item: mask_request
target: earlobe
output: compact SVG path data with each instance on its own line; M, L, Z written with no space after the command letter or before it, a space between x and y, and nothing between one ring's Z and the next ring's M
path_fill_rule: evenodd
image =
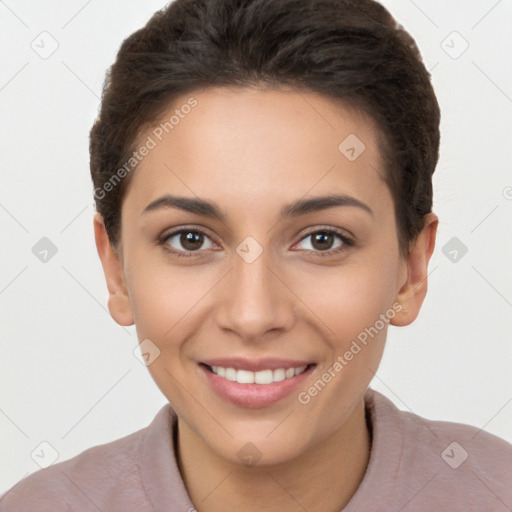
M424 227L416 239L413 246L405 260L407 275L406 281L400 288L395 300L402 306L401 311L392 319L390 323L397 326L403 326L408 325L414 321L418 315L427 292L428 282L428 264L435 246L435 241L438 223L438 219L435 214L430 213L425 216Z
M109 294L108 307L111 315L117 323L123 326L129 326L134 324L130 301L126 286L125 281L121 257L113 248L107 233L102 215L96 212L94 218L94 228L96 245L98 253L103 269Z

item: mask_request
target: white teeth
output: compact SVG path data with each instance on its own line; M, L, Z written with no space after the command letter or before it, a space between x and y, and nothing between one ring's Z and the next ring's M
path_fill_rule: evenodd
M231 368L226 368L225 371L225 378L228 380L232 381L236 381L237 372L235 369Z
M273 371L271 370L263 370L254 373L254 382L258 384L269 384L273 382Z
M295 376L300 374L305 370L306 366L301 366L303 367L295 368L294 373Z
M237 382L241 384L251 384L253 383L266 385L275 382L279 382L296 376L304 372L307 366L286 369L282 368L274 370L269 369L256 372L245 370L237 370L233 368L226 368L218 366L210 366L213 373L230 381Z
M243 370L238 370L236 374L236 381L241 384L250 384L254 383L255 377L255 376L254 372Z
M274 382L278 382L284 380L285 380L286 376L285 370L283 369L275 369L273 373L273 378Z

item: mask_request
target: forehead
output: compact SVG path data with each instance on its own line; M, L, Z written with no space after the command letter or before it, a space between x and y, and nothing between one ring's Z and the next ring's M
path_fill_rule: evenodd
M164 193L209 198L229 198L233 207L238 200L240 208L259 203L285 202L307 194L343 193L350 194L367 202L382 202L383 177L384 172L377 142L378 128L369 116L347 104L341 103L316 93L285 89L233 88L220 87L201 90L175 98L155 124L144 131L136 147L149 139L153 141L152 148L139 164L128 190L125 200L136 204L140 209ZM191 103L192 97L196 105L192 108L182 108Z

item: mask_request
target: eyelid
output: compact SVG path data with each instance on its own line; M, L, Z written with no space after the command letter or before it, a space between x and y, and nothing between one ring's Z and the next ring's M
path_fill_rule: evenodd
M159 240L165 240L169 238L185 231L190 232L196 232L204 235L212 239L212 236L208 233L207 229L200 226L194 225L183 225L185 226L180 226L173 228L169 228L164 231L163 234L158 237Z
M205 228L194 226L181 226L174 229L167 230L157 238L156 243L162 247L167 252L180 257L192 257L197 255L201 255L207 252L205 249L195 251L179 250L170 247L167 243L169 239L184 232L192 232L200 234L211 240L212 244L218 245L213 238L213 237L208 234Z
M326 225L322 226L317 226L303 234L298 242L294 246L310 236L320 232L338 235L342 242L341 245L333 249L329 249L324 251L316 250L305 250L306 252L315 256L326 256L337 255L347 250L355 245L354 237L347 234L341 229Z
M341 239L342 244L336 248L323 251L305 250L308 253L320 256L327 256L340 253L346 250L355 244L353 237L347 234L341 229L326 225L320 225L310 229L302 234L299 240L293 245L296 245L308 237L320 232L324 232L337 235ZM202 235L210 239L213 244L219 245L207 232L205 228L194 226L180 226L165 232L157 240L157 244L162 245L166 251L179 256L192 256L207 252L207 250L203 249L194 251L178 250L169 247L165 244L169 239L184 232L194 232Z
M354 242L354 237L351 233L346 230L332 226L328 225L319 225L312 228L308 228L301 236L300 240L302 240L306 237L315 233L322 232L327 232L334 233L338 235L344 239L351 241L349 242Z

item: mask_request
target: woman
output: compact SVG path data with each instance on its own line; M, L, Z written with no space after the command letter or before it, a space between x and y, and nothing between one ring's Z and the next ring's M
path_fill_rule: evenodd
M382 357L388 325L406 326L416 319L427 291L427 266L434 248L438 219L432 211L432 176L438 159L440 114L436 98L414 40L374 1L313 0L176 0L125 41L107 78L101 110L90 136L91 171L96 202L95 237L109 292L109 311L119 325L136 325L142 357L168 402L147 428L28 476L0 500L0 510L246 511L503 510L512 505L511 445L496 437L468 425L431 421L397 409L388 399L368 387Z

